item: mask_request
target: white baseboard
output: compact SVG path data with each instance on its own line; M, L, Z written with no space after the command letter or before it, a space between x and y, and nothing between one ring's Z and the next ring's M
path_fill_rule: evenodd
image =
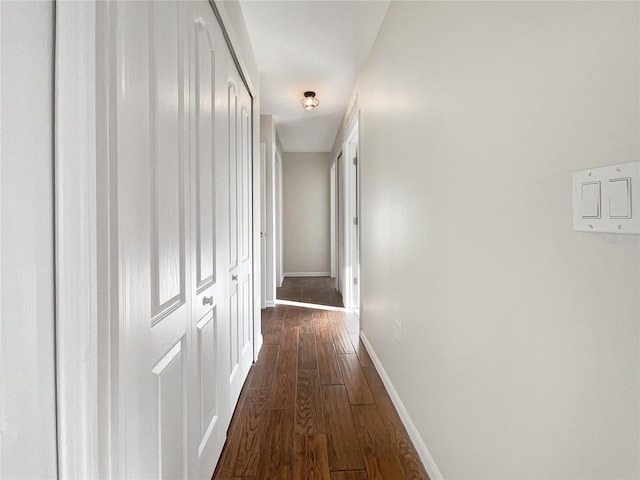
M288 273L284 273L283 276L283 280L284 278L285 277L328 277L330 274L330 272L290 272Z
M275 306L275 301L273 300L269 300L265 302L265 308L274 308Z
M409 415L392 383L364 332L361 329L360 337L375 366L376 369L402 421L431 480L442 480L443 478L432 456Z

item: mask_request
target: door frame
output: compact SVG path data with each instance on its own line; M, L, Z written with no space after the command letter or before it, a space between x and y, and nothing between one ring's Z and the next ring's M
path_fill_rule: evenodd
M104 239L110 237L109 226L101 223L102 213L109 210L109 153L106 109L107 69L98 60L98 50L107 48L106 14L107 4L92 2L56 2L55 105L55 246L56 280L56 356L58 435L58 473L61 478L97 478L111 473L110 453L100 459L100 447L110 447L109 422L110 409L101 398L111 398L109 330L112 323L110 314L105 316L98 299L98 288L107 289L106 298L112 298L108 273L110 262L103 249ZM98 171L105 173L98 184ZM100 397L106 388L108 397Z
M275 201L274 206L274 213L275 227L274 231L275 239L275 283L276 287L282 287L284 278L283 261L283 224L284 220L283 213L283 157L278 148L276 148L275 155L274 188Z
M110 402L119 399L117 371L119 319L117 272L117 253L108 247L117 239L116 225L108 223L115 207L113 146L109 144L109 129L114 127L109 118L109 84L115 81L112 68L102 59L109 59L109 37L108 12L118 4L93 0L82 2L55 2L55 153L54 168L55 212L55 276L58 474L60 478L104 478L117 477L123 466L118 444L120 424L117 407ZM254 360L262 344L260 313L260 162L253 161L259 153L256 141L259 136L259 109L249 72L233 45L238 40L231 28L232 19L222 2L209 0L241 78L251 97L252 134L250 158L252 174L251 199L252 211L253 295Z
M329 177L330 185L330 277L336 279L336 286L337 284L337 275L338 269L336 264L337 262L337 230L338 230L336 210L337 206L336 196L338 191L337 188L337 163L333 162L330 167L330 179Z
M344 217L344 265L343 270L344 301L345 307L359 314L360 307L360 297L359 293L361 285L360 264L361 227L360 190L360 182L359 133L360 113L358 109L353 115L347 127L343 148L343 172L344 203L343 207ZM353 163L354 156L358 157L356 167ZM357 218L357 226L353 220ZM356 288L354 280L358 282Z
M344 275L344 257L345 253L344 248L345 243L344 232L344 214L343 210L345 190L343 186L344 180L343 168L344 160L343 150L341 149L334 162L336 170L335 187L335 217L334 221L335 227L335 249L336 291L343 295L343 303L345 294Z

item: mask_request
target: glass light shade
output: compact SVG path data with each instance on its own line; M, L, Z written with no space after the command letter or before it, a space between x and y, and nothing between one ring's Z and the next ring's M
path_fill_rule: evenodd
M312 110L316 108L319 104L319 100L315 97L315 92L306 92L304 93L304 97L300 102L303 107L307 110Z

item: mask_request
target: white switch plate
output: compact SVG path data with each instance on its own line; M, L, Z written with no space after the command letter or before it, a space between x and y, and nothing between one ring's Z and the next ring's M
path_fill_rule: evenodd
M637 161L579 171L573 174L573 222L574 230L592 232L630 234L640 234L640 162Z

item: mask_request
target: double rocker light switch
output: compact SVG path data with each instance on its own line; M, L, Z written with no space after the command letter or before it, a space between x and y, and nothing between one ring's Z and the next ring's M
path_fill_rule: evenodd
M632 162L591 169L573 173L573 193L574 229L581 231L623 233L629 234L640 233L640 212L637 191L640 186L640 162Z

